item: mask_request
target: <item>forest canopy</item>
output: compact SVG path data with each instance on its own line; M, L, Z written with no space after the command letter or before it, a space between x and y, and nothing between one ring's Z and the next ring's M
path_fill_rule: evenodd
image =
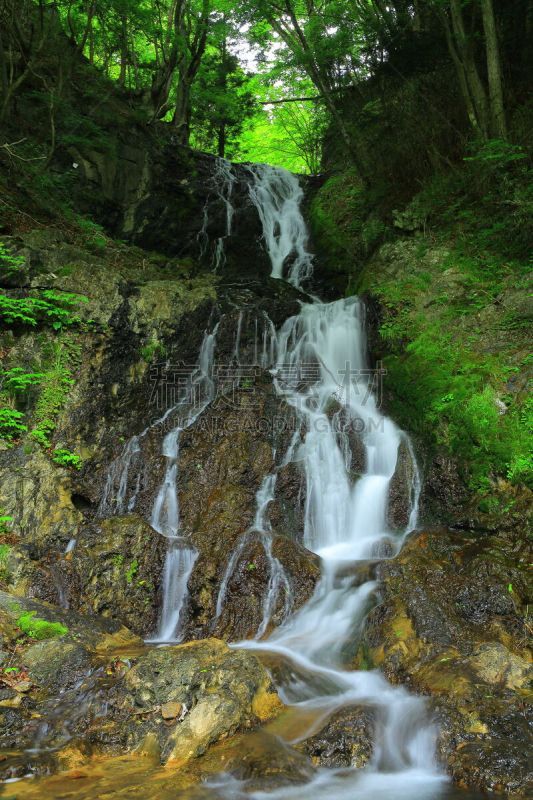
M393 125L410 104L418 106L412 116L420 119L420 108L444 134L430 136L433 161L453 158L470 138L481 142L508 141L514 110L525 102L525 89L530 68L533 12L528 0L327 0L62 0L0 0L0 52L1 122L7 123L17 112L17 96L29 82L35 87L35 98L50 118L50 148L66 133L62 105L75 59L84 58L107 78L111 86L125 94L141 120L150 125L162 119L174 128L176 142L236 160L266 161L315 174L323 163L322 144L327 131L333 134L364 183L369 181L371 156L365 131L378 115L385 125ZM411 87L412 96L398 97L393 88L398 82Z

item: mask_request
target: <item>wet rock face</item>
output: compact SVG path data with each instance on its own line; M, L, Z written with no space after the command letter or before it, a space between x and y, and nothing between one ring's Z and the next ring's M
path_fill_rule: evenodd
M214 403L180 439L179 487L183 532L200 554L191 583L190 623L187 636L210 636L221 582L233 549L255 519L256 493L265 474L279 470L277 496L272 506L272 523L279 540L274 545L287 570L292 601L297 607L311 594L318 573L314 559L298 546L302 536L305 492L297 465L280 466L298 421L275 395L270 374L252 364L271 363L274 330L298 310L301 293L276 281L220 282L210 275L173 277L152 266L135 281L124 281L118 273L109 272L109 292L92 292L91 281L103 282L105 266L100 259L75 266L63 276L70 249L59 231L57 237L29 236L26 247L40 258L29 280L57 287L57 272L62 274L62 290L87 292L92 298L89 316L97 321L97 328L84 341L83 361L67 404L58 420L54 441L81 454L85 463L79 472L59 468L35 445L31 454L18 447L2 454L0 469L0 506L13 517L17 536L9 555L8 583L12 589L61 606L107 615L122 620L137 633L148 636L156 629L166 541L147 526L166 465L161 452L164 436L179 421L172 416L143 435L139 452L133 456L120 502L122 473L118 474L107 492L106 485L114 460L119 459L133 436L140 434L168 409L159 403L159 388L167 379L155 362L195 365L205 331L217 326L216 363L229 368L239 362L250 384L242 386L234 404L233 392L222 387ZM258 553L253 597L245 580L231 586L228 612L235 625L226 620L218 632L231 639L256 633L271 578L270 562ZM239 617L236 602L238 588L250 599L249 618ZM281 591L272 612L273 623L280 622L288 606ZM138 517L122 520L133 507ZM74 550L65 553L74 539Z
M526 545L517 533L507 532L496 535L475 535L442 529L412 535L397 558L379 567L382 602L370 614L356 663L381 667L392 682L405 684L424 695L429 695L440 725L438 748L441 759L457 782L483 790L514 792L518 796L526 796L529 772L522 745L527 729L526 690L532 675L526 614L528 590Z
M282 566L287 583L282 579L274 597L267 626L263 625L269 596L275 576L272 563L268 558L260 536L250 532L235 562L226 586L220 617L216 618L211 627L215 635L225 639L238 641L253 638L260 632L265 636L285 620L290 612L298 608L311 597L320 575L319 561L304 548L284 536L273 536L271 548L272 556Z
M373 744L373 732L374 726L372 713L368 709L362 708L345 709L336 713L320 731L309 738L298 748L308 754L315 765L330 768L351 767L362 768L368 763L372 754Z
M73 176L74 200L82 211L88 213L114 235L149 250L173 256L189 256L208 267L214 264L214 242L227 233L226 206L220 194L215 157L177 146L167 125L156 125L151 135L147 130L129 131L128 141L118 139L116 151L112 155L94 151L82 146L68 149L80 167ZM234 180L231 199L236 212L233 219L232 234L225 243L225 272L244 272L265 277L270 274L270 260L261 244L262 228L259 216L249 197L249 172L246 165L233 165Z
M413 461L412 454L404 437L399 444L396 469L389 486L388 515L388 522L393 530L403 531L407 528L413 503L413 492L416 473L416 465Z
M277 714L282 707L267 672L253 654L228 648L223 642L213 639L165 648L148 648L127 629L93 614L89 617L0 592L0 629L15 670L12 688L0 687L1 745L11 749L40 746L44 756L17 754L2 761L2 776L11 777L28 773L28 762L37 773L55 770L68 762L69 752L78 747L77 758L80 765L94 754L123 755L127 750L148 753L159 763L174 762L178 767L203 754L209 746L242 730L251 730ZM21 639L17 624L18 614L33 611L37 618L64 625L62 634L46 640Z
M421 511L425 519L431 522L438 521L439 524L454 524L458 523L463 527L472 527L473 523L468 518L468 513L465 507L467 503L467 493L463 482L460 477L457 464L452 458L443 453L438 453L428 456L424 471L424 478L421 497Z
M146 636L156 628L160 599L159 590L166 547L164 541L145 521L134 515L98 521L80 531L79 539L69 558L63 559L66 582L71 581L74 587L71 597L65 597L71 606L81 611L119 619L129 628L140 635Z
M311 596L319 571L315 557L298 544L302 529L295 530L292 512L285 515L282 508L293 508L284 492L292 493L291 485L281 481L276 490L277 499L274 535L271 546L272 558L268 559L261 534L250 532L256 512L256 494L265 475L276 472L290 442L291 426L286 430L276 424L292 419L276 396L267 376L255 384L253 395L246 391L232 398L232 408L224 398L213 404L180 439L180 514L183 533L199 552L190 582L190 617L187 629L188 635L196 636L214 632L232 641L255 635L263 619L263 607L273 575L272 557L278 560L286 573L289 590L280 585L272 611L272 622L280 622L289 607L297 608ZM217 602L226 576L227 584L220 620L216 618Z

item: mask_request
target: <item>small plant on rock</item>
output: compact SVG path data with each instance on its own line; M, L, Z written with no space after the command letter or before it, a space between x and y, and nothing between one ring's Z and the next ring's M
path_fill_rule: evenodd
M33 639L42 640L54 638L65 635L69 629L60 622L50 622L44 619L36 617L36 611L25 611L17 619L16 624L23 634Z
M82 463L81 457L77 454L65 448L56 448L53 453L52 459L57 465L68 467L73 467L78 470L81 469Z

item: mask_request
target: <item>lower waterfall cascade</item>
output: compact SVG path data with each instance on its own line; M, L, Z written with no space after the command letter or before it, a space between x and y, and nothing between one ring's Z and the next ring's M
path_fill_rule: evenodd
M262 544L270 572L267 589L262 601L263 617L254 639L233 643L232 647L252 650L262 657L275 657L287 665L282 679L275 681L281 701L310 720L296 739L288 737L287 747L312 735L338 710L355 706L371 709L374 716L374 743L371 761L365 768L319 769L310 781L267 791L248 790L245 782L225 773L203 785L209 797L231 800L248 797L286 800L324 795L329 800L403 799L432 800L441 796L446 777L437 766L435 755L436 730L423 699L390 684L379 672L349 670L349 658L380 588L374 579L357 579L357 566L397 555L405 537L416 525L420 481L409 437L380 411L375 371L367 369L363 303L355 296L326 303L316 298L300 304L300 311L276 329L267 316L261 320L262 337L255 319L254 362L271 373L276 396L296 414L299 424L287 452L273 455L280 468L294 461L303 472L305 488L303 545L320 558L321 578L311 599L294 613L291 585L282 564L273 554L268 509L275 497L277 472L265 475L256 495L255 521L235 547L222 576L216 606L215 623L223 610L227 587L245 544L253 536ZM181 533L179 505L179 444L182 431L193 424L215 397L217 387L212 376L219 323L204 335L197 366L188 380L202 391L203 402L193 410L178 405L164 415L179 413L179 422L164 437L162 451L167 466L152 507L151 526L169 541L164 569L159 630L146 642L160 646L182 641L189 581L198 553ZM272 264L271 277L287 281L301 291L312 271L313 257L307 250L308 232L301 210L303 192L295 175L263 164L250 167L250 196L263 224L264 242ZM392 531L387 521L389 488L396 469L400 442L406 442L414 466L409 523L404 531ZM127 442L122 455L111 467L100 509L108 514L111 488L118 494L119 511L135 507L136 491L127 499L128 474L146 431ZM350 467L352 456L350 434L355 432L364 450L364 470L354 479ZM228 207L228 233L231 229L231 169L223 164L216 173L228 186L219 193ZM239 311L231 360L239 366L243 313ZM281 600L284 608L283 623L270 632L273 610Z
M285 704L315 713L323 721L340 708L358 705L372 706L376 714L374 752L370 766L362 770L323 770L310 784L251 794L228 776L212 787L223 797L307 798L310 792L326 793L329 800L361 798L437 798L444 779L435 762L435 728L428 715L424 701L401 688L393 687L377 672L346 671L342 665L344 648L357 637L378 588L374 580L355 587L346 565L395 554L401 546L402 538L415 527L420 485L416 469L409 526L400 536L389 531L386 518L389 485L395 471L399 444L405 434L380 411L365 360L364 309L357 297L325 303L318 300L302 306L299 314L287 320L276 335L275 354L271 369L277 394L298 413L307 435L295 438L285 459L298 461L305 473L306 491L304 545L321 558L322 578L311 600L291 617L290 613L290 586L281 564L270 557L271 573L268 592L264 600L264 617L255 639L233 645L283 657L290 666L291 678L277 687ZM253 180L249 191L263 223L264 239L272 264L272 277L281 279L289 261L287 280L300 289L311 273L312 257L306 250L308 233L300 208L303 194L295 175L261 164L251 169ZM165 572L165 597L174 592L175 614L169 626L161 625L160 640L174 636L188 576L187 569L171 548ZM349 447L346 430L339 435L335 423L341 414L362 432L366 466L364 474L354 483L345 460ZM269 536L268 505L274 497L275 475L267 475L258 491L256 519L251 532L262 537L268 555ZM286 596L286 622L262 642L261 637L266 633L276 594L283 587ZM223 607L225 587L240 553L237 547L223 577L217 603L217 617ZM302 370L314 377L305 390L300 389ZM235 347L237 360L242 320L241 311ZM332 419L328 409L333 399L339 408ZM194 556L185 548L190 569L194 566Z

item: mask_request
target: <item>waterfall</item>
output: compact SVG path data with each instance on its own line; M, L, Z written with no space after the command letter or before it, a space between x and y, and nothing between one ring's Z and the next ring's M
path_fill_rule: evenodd
M287 618L292 608L293 600L291 584L282 564L274 555L272 551L272 543L271 526L268 517L268 507L273 500L276 481L276 474L267 474L256 494L256 512L253 524L244 534L235 548L229 560L220 585L216 606L215 622L222 613L226 597L229 582L246 546L254 537L258 537L263 547L269 568L269 579L263 600L263 616L255 636L258 640L265 634L278 604L280 594L283 590L284 599L283 619Z
M307 251L308 231L300 209L304 194L296 176L288 171L268 165L259 164L251 167L252 181L250 185L250 197L258 212L263 228L263 237L272 264L271 276L278 279L285 278L292 284L300 288L303 281L312 275L312 255Z
M224 209L225 231L223 235L216 238L213 245L211 263L215 272L224 265L226 259L225 252L225 240L232 235L232 227L235 211L232 201L233 192L237 177L233 170L233 166L231 162L223 158L216 158L214 174L212 180L212 187L217 199ZM210 241L208 232L210 196L204 206L202 227L198 235L198 240L200 248L200 258L203 258L209 246Z
M101 517L120 515L127 511L131 511L135 508L136 495L135 491L128 499L127 494L129 485L130 469L137 464L138 455L141 451L140 444L140 437L135 435L127 441L120 455L112 463L109 469L103 492L96 514Z
M355 587L354 570L357 562L378 558L382 552L397 553L404 538L387 529L388 489L396 468L400 441L404 438L414 460L409 438L381 412L372 388L372 375L365 362L364 308L355 296L329 303L315 302L303 304L299 313L285 322L277 337L277 362L272 372L276 391L299 416L303 435L294 434L284 464L296 456L305 473L306 495L304 545L321 557L322 577L311 600L264 641L245 641L234 645L276 654L289 662L290 673L277 688L284 702L304 711L315 711L322 720L339 708L361 704L375 708L375 740L372 760L365 769L321 770L310 783L251 795L263 798L307 798L321 793L330 800L352 800L356 798L435 798L444 778L437 768L434 754L436 733L423 700L389 684L377 671L347 671L342 658L346 645L354 646L378 587L374 580ZM296 256L286 278L299 289L313 262L305 250L307 235L300 211L301 193L296 177L270 167L259 166L252 169L254 181L250 191L263 223L265 240L272 262L272 276L282 278L289 255ZM331 414L332 402L341 409L346 425L359 435L365 450L364 472L356 481L350 476L346 440L335 427L341 414ZM411 514L405 534L415 526L420 482L416 472L411 493Z
M186 604L188 584L198 553L180 534L178 487L178 472L179 440L181 432L192 425L214 397L215 384L212 376L217 325L212 333L205 333L201 348L197 367L189 377L190 391L185 393L188 398L200 398L200 402L191 406L185 400L177 410L183 414L175 428L170 431L163 440L162 453L166 460L165 474L154 502L150 521L153 528L169 540L163 574L162 597L162 606L157 634L148 641L160 643L181 641L182 612Z

